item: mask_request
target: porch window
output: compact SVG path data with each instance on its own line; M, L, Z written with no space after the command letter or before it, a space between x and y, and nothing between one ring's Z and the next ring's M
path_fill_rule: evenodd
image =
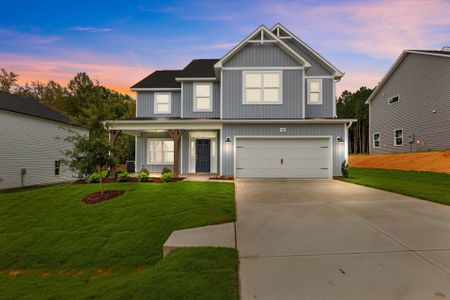
M169 93L155 93L154 96L154 113L157 114L170 114L171 112L171 94Z
M243 72L243 104L282 104L282 71L268 71L262 72L252 71Z
M307 83L307 103L313 105L318 105L322 104L322 80L320 79L308 79Z
M148 153L147 158L148 156L147 164L172 164L174 157L174 144L173 140L165 139L148 139Z
M194 86L194 107L193 111L196 112L211 112L212 110L212 84L210 83L195 83Z

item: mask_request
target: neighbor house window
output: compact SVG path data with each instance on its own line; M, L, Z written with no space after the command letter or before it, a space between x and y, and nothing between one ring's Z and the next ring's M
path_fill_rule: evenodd
M399 102L399 96L395 96L388 99L388 104L393 104Z
M167 139L148 139L148 161L147 159L148 164L172 164L174 157L174 144L172 140Z
M307 84L307 103L310 104L317 105L322 104L322 80L320 79L308 79Z
M395 137L394 142L395 146L402 146L403 144L403 130L401 129L397 129L399 130L395 130Z
M171 93L155 93L154 96L154 113L157 114L170 114L171 112Z
M380 146L380 133L374 133L373 136L373 148L379 148Z
M57 160L59 161L55 161L54 164L54 175L60 175L60 173L61 161Z
M212 110L212 83L195 83L194 86L194 112L211 112Z
M250 71L246 72L243 72L243 104L282 104L282 72L278 71L271 71L261 72Z

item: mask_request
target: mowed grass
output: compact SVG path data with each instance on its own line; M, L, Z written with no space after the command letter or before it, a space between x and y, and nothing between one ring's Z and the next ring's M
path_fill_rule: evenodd
M95 298L116 299L131 298L162 299L237 299L237 254L232 249L204 248L179 250L162 260L162 245L171 233L175 230L235 220L234 185L226 183L178 182L169 184L125 183L106 184L108 190L126 190L125 194L120 197L94 205L87 205L81 202L82 197L98 190L98 185L77 185L67 184L0 193L0 288L3 298Z
M423 199L429 200L443 204L450 205L450 174L430 172L376 169L351 168L349 177L342 180L384 190L398 193Z

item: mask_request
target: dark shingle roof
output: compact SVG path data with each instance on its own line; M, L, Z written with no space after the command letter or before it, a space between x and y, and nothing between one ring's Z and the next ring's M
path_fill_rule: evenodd
M214 66L219 60L220 59L196 59L194 60L193 60L184 68L179 76L181 78L214 78L216 77L215 73Z
M180 88L182 83L174 81L177 76L178 77L182 70L162 70L160 71L156 71L151 74L134 85L130 88Z
M41 118L64 123L71 124L69 119L58 112L44 105L33 99L17 96L6 92L0 91L0 109L13 112L22 114Z
M431 50L408 50L410 51L426 53L431 54L438 54L443 55L450 56L450 51Z

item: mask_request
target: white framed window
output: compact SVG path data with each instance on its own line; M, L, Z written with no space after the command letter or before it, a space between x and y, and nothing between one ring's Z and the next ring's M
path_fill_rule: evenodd
M321 105L322 103L322 79L308 79L307 82L307 104L314 105Z
M194 94L193 99L194 97L193 110L195 112L212 112L212 83L194 83L194 87L193 90Z
M394 145L397 146L402 146L403 144L403 129L398 129L394 131Z
M243 71L243 104L282 104L282 71Z
M399 102L399 96L397 96L399 95L388 98L388 104L393 104Z
M154 94L154 113L157 114L170 114L171 112L171 93L169 92L159 92Z
M373 136L373 148L379 148L380 146L381 138L380 133L374 133Z
M147 139L147 164L173 164L174 158L174 144L173 140L169 139Z

